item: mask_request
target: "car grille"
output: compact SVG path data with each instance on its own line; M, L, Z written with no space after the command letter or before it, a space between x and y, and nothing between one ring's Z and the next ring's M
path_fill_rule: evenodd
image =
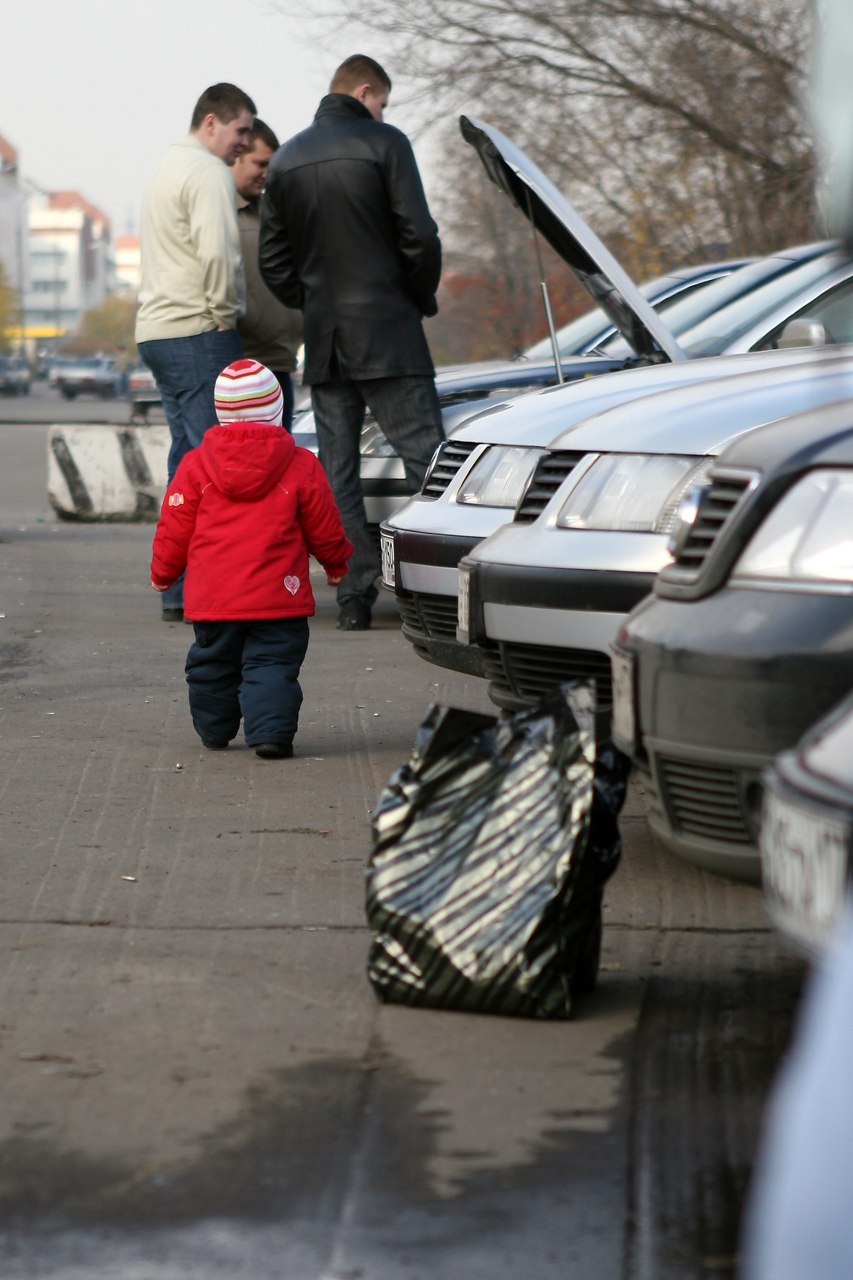
M540 458L515 511L514 523L529 523L535 521L548 504L560 486L584 455L578 452L562 451L549 451Z
M696 518L677 559L678 580L682 582L696 579L722 530L758 478L756 473L716 467L710 472L710 483L702 492Z
M610 659L600 652L501 643L498 648L486 650L484 654L484 674L494 686L525 700L535 702L561 684L573 680L591 680L595 682L597 706L600 710L612 707L612 683Z
M658 770L664 793L663 798L672 825L683 832L729 844L750 844L750 834L740 797L736 771L729 767L706 764L698 761L658 757Z
M457 598L432 595L417 595L397 596L402 624L409 633L427 638L456 640L457 613Z
M445 491L469 456L478 447L477 443L457 442L447 440L441 444L424 482L421 492L422 496L436 498Z

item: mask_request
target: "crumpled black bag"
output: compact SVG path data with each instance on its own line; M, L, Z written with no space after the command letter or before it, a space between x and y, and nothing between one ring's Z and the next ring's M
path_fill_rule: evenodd
M616 818L624 796L628 762L610 746L596 762L593 691L588 683L565 685L534 709L502 719L433 705L421 724L413 753L387 782L372 816L373 848L367 871L366 908L373 934L367 974L380 1000L406 1004L544 1018L568 1018L573 1000L593 987L599 967L602 885L618 864L620 846Z

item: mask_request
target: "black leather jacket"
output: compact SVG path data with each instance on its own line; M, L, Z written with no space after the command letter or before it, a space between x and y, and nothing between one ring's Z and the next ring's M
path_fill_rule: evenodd
M367 109L351 95L334 93L324 96L311 126L284 144L271 159L262 203L259 260L261 274L274 294L286 305L304 310L306 355L304 377L306 383L434 373L421 321L437 311L435 296L441 269L441 248L436 225L430 215L412 148L406 136L394 127L374 120Z

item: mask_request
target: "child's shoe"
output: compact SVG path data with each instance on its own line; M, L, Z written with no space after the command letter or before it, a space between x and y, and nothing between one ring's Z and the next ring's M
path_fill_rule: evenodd
M263 759L280 759L291 758L293 755L293 745L291 741L287 743L266 743L258 744L254 749L257 756Z

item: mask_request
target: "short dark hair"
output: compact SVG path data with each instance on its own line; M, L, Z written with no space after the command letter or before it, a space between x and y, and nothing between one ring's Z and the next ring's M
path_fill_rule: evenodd
M243 111L249 111L254 117L257 110L255 104L249 96L236 86L227 82L222 82L206 88L195 105L190 126L191 130L198 129L207 115L213 113L221 123L227 123L234 119Z
M349 57L342 62L334 73L330 85L330 92L338 92L347 93L364 84L369 84L374 93L391 92L391 80L381 65L369 56L360 53Z
M273 130L260 118L256 118L250 135L251 139L250 145L253 145L256 141L260 141L273 151L277 151L280 144Z

